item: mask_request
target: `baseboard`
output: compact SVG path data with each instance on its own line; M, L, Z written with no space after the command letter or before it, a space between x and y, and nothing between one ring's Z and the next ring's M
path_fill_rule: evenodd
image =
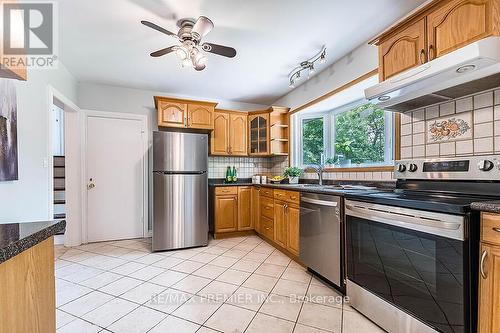
M221 239L235 237L247 236L251 235L255 235L257 233L253 230L247 230L243 231L228 232L220 233L214 233L213 237L215 238L213 239Z

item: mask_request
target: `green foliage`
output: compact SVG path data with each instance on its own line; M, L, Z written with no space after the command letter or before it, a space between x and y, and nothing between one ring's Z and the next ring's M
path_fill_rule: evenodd
M299 177L302 173L302 169L301 169L297 167L287 167L284 171L283 176L286 177Z
M385 111L370 103L366 103L349 110L336 115L334 121L335 125L335 137L332 145L335 149L335 155L329 158L325 161L329 166L339 162L339 155L343 155L343 159L350 160L355 164L384 162L385 136ZM303 136L303 165L319 164L321 154L324 153L324 141L323 118L304 119L302 124Z
M385 130L385 111L368 102L349 111L337 115L335 119L335 153L344 155L346 159L351 159L352 163L380 162L384 162Z
M316 118L304 120L302 125L303 135L303 165L318 164L320 161L320 157L324 150L323 137L323 118Z

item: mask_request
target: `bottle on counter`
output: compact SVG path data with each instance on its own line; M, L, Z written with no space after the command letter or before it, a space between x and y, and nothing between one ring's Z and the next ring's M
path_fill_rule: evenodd
M233 166L232 173L232 180L233 182L237 182L237 171L235 167L236 166Z
M232 182L232 174L231 167L229 166L227 166L225 180L226 183L228 183Z

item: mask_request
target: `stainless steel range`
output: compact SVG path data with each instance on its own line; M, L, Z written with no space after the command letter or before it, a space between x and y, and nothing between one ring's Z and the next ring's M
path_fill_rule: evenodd
M346 222L346 289L351 305L388 331L396 333L411 332L475 332L477 325L477 296L479 244L479 214L470 210L470 204L475 201L500 200L500 156L400 161L396 164L395 173L397 180L396 190L388 192L346 194L345 208Z

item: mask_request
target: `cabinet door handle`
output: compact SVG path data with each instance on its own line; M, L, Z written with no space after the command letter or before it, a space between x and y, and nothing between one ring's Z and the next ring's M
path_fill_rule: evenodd
M422 49L420 53L420 62L421 64L425 63L425 49Z
M429 60L433 60L434 58L434 48L432 44L430 45L429 46L429 55L428 53Z
M493 227L492 230L496 232L499 232L500 234L500 228L496 227Z
M487 279L487 275L484 269L484 263L488 253L485 249L485 252L484 250L481 257L480 268L480 272L483 279Z

